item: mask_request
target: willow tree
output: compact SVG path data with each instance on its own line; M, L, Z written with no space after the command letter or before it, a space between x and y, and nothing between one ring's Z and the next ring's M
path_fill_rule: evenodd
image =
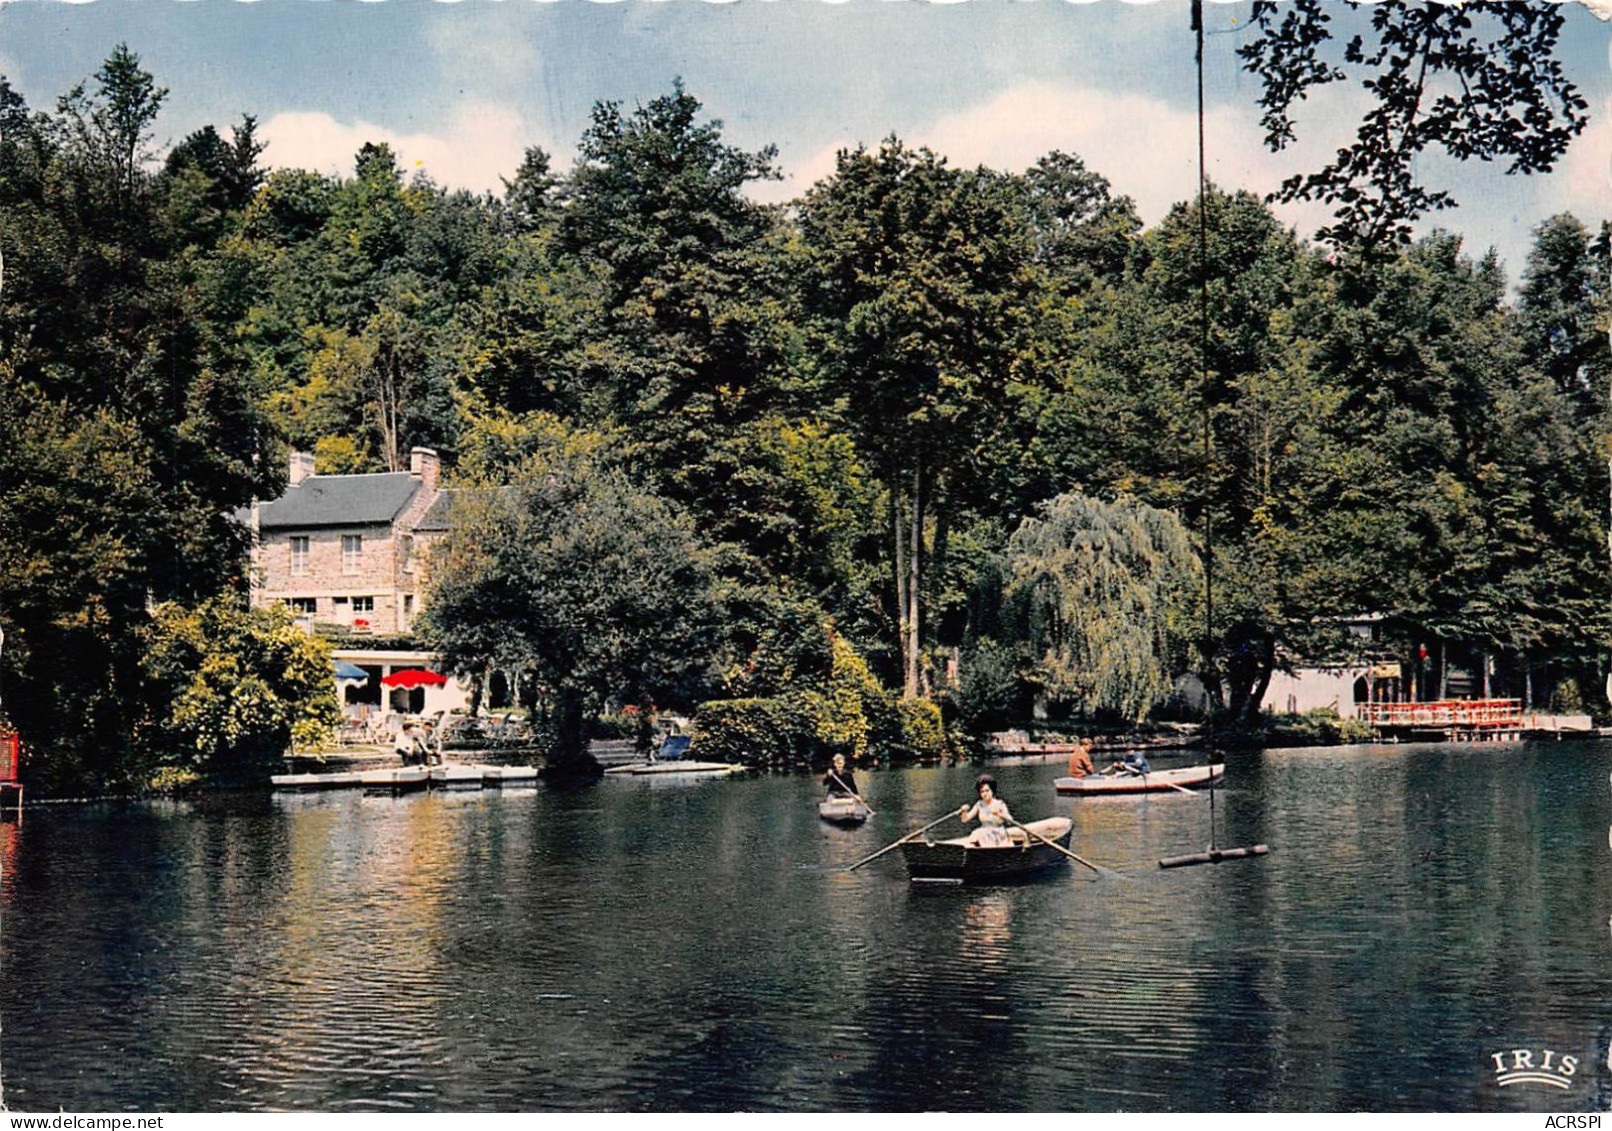
M1201 591L1201 566L1185 527L1175 515L1129 500L1107 503L1077 494L1066 494L1047 503L1040 517L1025 519L1008 543L1009 601L1037 656L1037 678L1047 696L1087 711L1105 710L1138 720L1170 694L1174 675L1185 669L1196 594Z

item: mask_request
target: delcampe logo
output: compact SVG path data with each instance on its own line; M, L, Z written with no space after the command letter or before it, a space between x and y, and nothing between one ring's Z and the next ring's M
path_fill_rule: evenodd
M1522 1085L1539 1085L1569 1090L1572 1086L1579 1063L1578 1057L1570 1055L1560 1056L1551 1049L1537 1050L1522 1048L1489 1053L1494 1066L1495 1080L1499 1087Z

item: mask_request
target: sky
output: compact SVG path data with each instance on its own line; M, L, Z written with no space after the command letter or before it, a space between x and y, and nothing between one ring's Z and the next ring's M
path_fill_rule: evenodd
M667 91L679 75L733 143L752 150L776 144L785 180L755 190L763 199L788 199L833 169L835 151L891 135L936 149L956 164L1022 170L1053 148L1075 153L1136 201L1147 224L1196 190L1194 49L1186 1L1066 0L740 0L715 4L697 0L381 0L92 0L0 0L0 69L35 107L45 107L93 71L119 41L128 44L170 92L155 140L169 145L205 123L225 127L247 112L258 118L269 164L347 174L363 141L387 141L410 167L448 186L498 191L529 145L541 145L566 168L596 100L616 100L629 108ZM1612 215L1612 24L1571 4L1562 52L1567 71L1591 103L1592 124L1552 175L1508 178L1499 166L1426 161L1424 172L1463 205L1428 222L1463 233L1471 252L1497 248L1515 282L1537 223L1567 209L1593 225ZM1206 126L1211 179L1222 186L1268 192L1294 169L1317 166L1351 136L1364 96L1336 89L1321 93L1299 114L1299 145L1279 156L1264 150L1257 120L1258 83L1236 61L1251 4L1242 0L1207 7ZM1307 236L1326 219L1316 206L1285 206L1278 213Z

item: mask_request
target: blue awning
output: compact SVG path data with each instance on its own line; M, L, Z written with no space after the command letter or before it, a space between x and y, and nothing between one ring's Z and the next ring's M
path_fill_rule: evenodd
M369 673L359 666L344 661L336 660L334 664L336 679L343 680L368 681Z

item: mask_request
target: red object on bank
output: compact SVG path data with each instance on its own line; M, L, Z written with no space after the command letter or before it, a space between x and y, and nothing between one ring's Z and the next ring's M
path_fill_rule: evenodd
M379 681L385 686L395 688L412 688L424 686L442 686L447 682L447 678L441 674L424 669L405 669L393 672Z

